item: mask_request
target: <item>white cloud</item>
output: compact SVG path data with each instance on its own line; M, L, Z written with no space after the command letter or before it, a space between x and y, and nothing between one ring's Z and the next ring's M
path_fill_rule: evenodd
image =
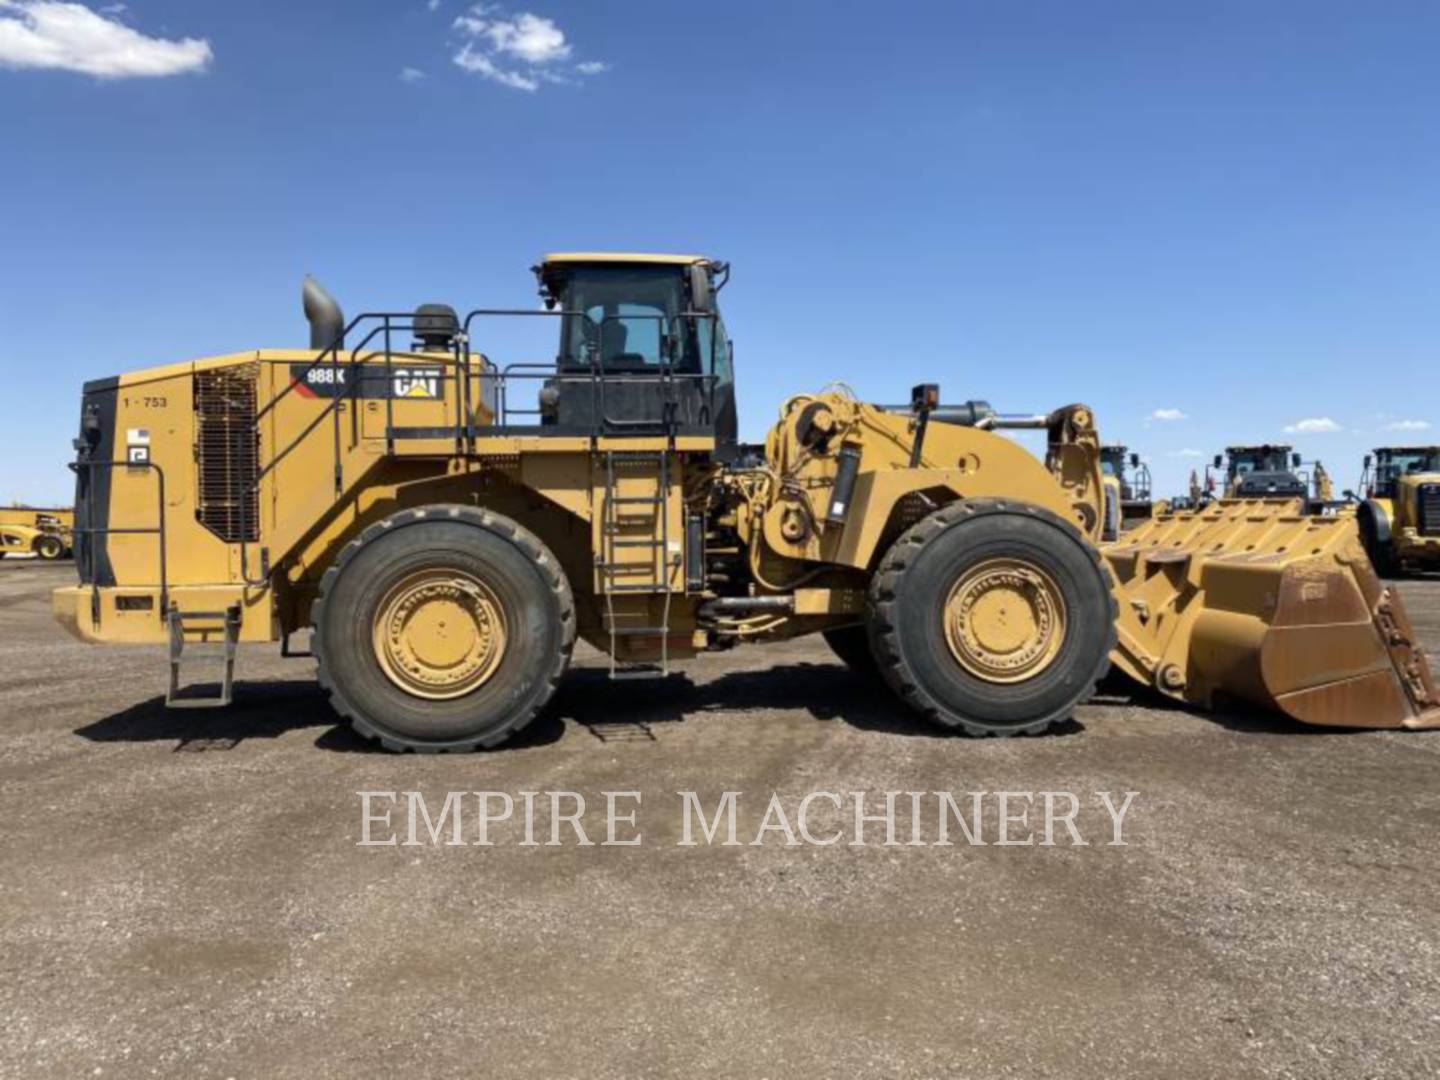
M1343 430L1342 426L1329 417L1321 417L1317 418L1306 418L1284 427L1284 432L1292 434L1318 434L1339 432Z
M1429 422L1422 420L1400 420L1386 424L1386 430L1391 431L1403 432L1408 431L1422 431L1429 430L1430 426Z
M571 58L573 47L557 24L551 19L528 12L521 12L512 16L503 15L497 4L479 3L454 20L451 28L467 38L452 58L462 69L511 88L533 92L544 83L563 84L576 81L554 71L554 66ZM574 66L575 73L586 76L608 71L608 65L599 61L585 61Z
M470 43L466 43L452 59L462 69L503 85L528 92L533 92L539 88L539 78L524 75L518 72L501 69L486 55L473 49Z
M510 55L530 64L543 64L567 59L573 50L565 39L565 35L552 20L523 11L513 18L492 20L482 31L497 52Z
M214 58L208 40L191 38L172 40L150 37L82 5L58 0L0 0L0 67L73 71L103 79L167 76L204 71ZM114 7L105 10L118 15Z
M1196 449L1187 447L1167 452L1168 456L1184 458L1199 458L1204 456L1202 452Z
M441 0L427 0L427 7L429 11L434 12L440 7Z
M412 83L425 79L425 71L416 68L407 66L402 69L399 77L403 82Z
M1188 415L1178 408L1157 408L1151 414L1151 419L1163 422L1173 422L1188 419Z

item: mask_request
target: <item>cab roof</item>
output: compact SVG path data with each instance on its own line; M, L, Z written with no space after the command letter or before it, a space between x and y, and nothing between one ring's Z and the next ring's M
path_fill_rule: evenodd
M1374 453L1379 454L1431 454L1440 453L1440 445L1415 445L1411 446L1390 446L1376 447Z
M542 258L542 264L602 264L607 263L669 265L687 265L709 261L705 256L684 254L665 254L610 252L563 252L545 254Z

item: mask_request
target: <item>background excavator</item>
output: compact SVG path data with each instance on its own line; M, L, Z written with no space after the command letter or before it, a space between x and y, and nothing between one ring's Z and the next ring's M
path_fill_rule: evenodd
M85 386L76 448L78 584L55 591L56 616L84 640L168 644L171 704L227 704L240 642L282 642L307 629L321 684L357 731L394 750L458 750L498 744L530 722L562 679L577 635L607 654L612 678L655 678L694 653L821 633L848 664L883 679L905 704L936 725L977 734L1035 733L1070 715L1112 664L1154 691L1199 706L1238 697L1312 724L1423 728L1440 724L1440 699L1398 597L1375 578L1352 519L1310 517L1277 500L1224 500L1198 512L1156 516L1107 544L1101 441L1091 409L1075 404L1036 414L1000 414L982 401L943 404L936 384L918 385L903 405L872 404L840 386L787 399L761 446L738 439L733 350L717 302L730 268L704 256L572 253L547 256L535 269L545 310L478 308L462 315L441 303L344 319L337 304L312 281L304 289L310 348L246 351L95 380ZM557 332L552 355L499 361L485 352L498 321L551 319ZM182 661L202 642L222 649L220 693L206 698L181 684ZM1045 432L1043 461L1002 434L1018 427Z

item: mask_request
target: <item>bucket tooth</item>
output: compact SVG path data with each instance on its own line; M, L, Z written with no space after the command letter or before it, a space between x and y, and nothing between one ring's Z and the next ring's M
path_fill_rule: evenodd
M1208 708L1217 695L1244 699L1308 724L1364 728L1440 728L1440 693L1398 594L1379 580L1362 549L1354 516L1322 518L1299 514L1286 504L1236 500L1198 512L1158 516L1103 550L1114 577L1120 615L1116 665L1133 677L1181 700Z

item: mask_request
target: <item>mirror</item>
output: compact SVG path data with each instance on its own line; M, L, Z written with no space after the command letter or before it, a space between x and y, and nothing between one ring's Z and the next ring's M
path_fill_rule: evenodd
M1213 461L1213 468L1219 469L1223 467L1223 455L1219 454L1215 454Z
M1366 454L1363 458L1363 467L1367 469L1372 466L1372 455Z
M1129 457L1129 461L1132 468L1138 469L1140 465L1140 459L1138 453L1131 453Z
M702 263L694 263L688 267L691 309L708 315L714 312L713 289L708 266Z
M1301 454L1295 452L1292 456L1292 468L1299 468L1302 463L1302 459Z

